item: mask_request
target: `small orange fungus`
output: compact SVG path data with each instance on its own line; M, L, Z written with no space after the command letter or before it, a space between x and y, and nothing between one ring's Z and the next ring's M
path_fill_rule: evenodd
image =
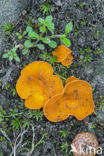
M18 81L17 80L16 88L18 95L23 99L25 99L25 105L27 108L34 109L38 109L42 108L48 99L57 94L61 93L63 89L63 85L61 80L60 77L56 76L53 75L53 69L51 65L43 61L37 61L33 62L28 65L21 71L21 75Z
M86 132L82 132L78 134L77 134L75 138L74 137L73 141L71 145L72 151L74 155L75 156L95 156L97 152L98 148L98 142L96 138L92 133Z
M64 45L61 45L57 47L55 51L52 52L53 56L56 56L57 58L57 62L61 62L64 66L68 66L72 64L73 56L72 55L72 51Z
M92 89L89 83L85 81L81 80L76 80L69 83L67 83L63 91L64 92L60 94L55 96L49 100L47 102L44 106L44 114L48 120L52 121L53 122L58 122L62 120L64 120L70 115L71 115L75 116L78 120L82 120L87 116L93 113L94 111L94 105L92 95Z

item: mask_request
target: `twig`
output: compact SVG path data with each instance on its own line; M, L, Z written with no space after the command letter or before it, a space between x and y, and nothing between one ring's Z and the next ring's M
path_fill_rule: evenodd
M32 129L33 133L32 142L31 149L32 150L28 152L27 155L27 156L32 155L32 154L34 150L34 144L35 132L34 126L31 124Z
M17 151L17 149L19 146L22 146L23 138L25 133L27 132L28 130L25 130L18 135L14 143L14 146L13 147L12 153L10 154L10 156L14 155L13 156L16 156L16 151ZM17 143L18 140L20 141ZM19 139L20 139L20 140Z

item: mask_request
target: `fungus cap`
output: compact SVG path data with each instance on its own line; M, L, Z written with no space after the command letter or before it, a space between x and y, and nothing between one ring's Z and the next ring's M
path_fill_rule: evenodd
M61 45L59 46L55 49L56 50L52 52L53 56L56 56L57 58L57 62L61 62L70 54L71 54L72 51L64 45Z
M52 122L57 122L67 119L69 115L68 110L65 105L64 105L62 101L63 95L63 93L62 93L60 94L59 94L55 96L48 100L46 104L45 104L43 108L44 114L47 119Z
M51 77L53 73L53 69L51 65L46 62L42 61L36 61L34 62L33 62L28 65L21 71L21 75L19 79L16 84L16 89L18 94L22 99L26 99L28 96L33 95L33 94L41 91L41 89L42 91L44 86L43 83L44 79L50 78Z
M92 89L89 83L85 81L80 80L76 80L66 84L66 85L62 93L55 96L48 100L46 104L44 106L43 111L44 109L44 114L48 120L52 121L53 122L58 122L64 120L70 116L68 115L72 115L75 116L78 120L82 120L87 116L93 113L94 111L94 105L92 95Z
M48 98L50 98L56 95L57 94L61 93L63 90L63 85L62 81L59 76L55 75L52 76L48 79L44 80L44 84L45 92L46 95L50 97Z
M40 92L43 87L43 86L42 82L33 76L31 75L32 76L28 75L24 75L26 76L20 76L16 84L16 89L19 96L23 99L25 99L29 96L36 93L36 92Z
M47 77L46 81L44 78L43 84L44 88L43 86L43 90L42 87L40 91L42 90L43 92L38 92L28 97L25 101L25 106L30 109L38 109L42 108L49 98L51 98L51 97L56 95L57 94L61 93L63 89L63 85L61 79L57 76L52 76L48 79Z
M41 80L43 78L49 77L52 76L53 72L53 68L49 63L42 61L35 61L29 64L21 71L21 75L24 76L30 74L28 75L33 75Z
M92 94L92 89L91 85L87 82L82 80L75 80L77 81L73 81L70 83L66 84L64 91L64 92L63 96L65 97L65 102L69 110L69 114L75 116L78 120L82 120L87 116L93 113L94 111L94 104Z
M72 64L73 58L72 54L68 54L68 55L62 62L62 63L64 66L68 66Z
M46 102L48 98L46 95L42 94L39 92L37 92L37 93L30 96L25 100L25 106L30 109L41 109L44 105L45 101Z
M71 145L74 156L95 156L98 148L98 142L95 136L92 134L88 132L82 132L78 134L77 134L75 138L73 140ZM76 151L73 151L73 149L76 149Z

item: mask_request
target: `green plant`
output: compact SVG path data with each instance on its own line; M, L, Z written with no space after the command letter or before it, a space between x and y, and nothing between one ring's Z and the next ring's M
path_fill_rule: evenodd
M8 22L7 24L3 24L2 27L4 32L8 35L12 32L13 28L13 27L12 23Z
M66 153L64 154L67 154L69 150L69 144L66 142L62 144L61 147L62 151Z
M44 3L40 5L40 9L43 13L43 15L47 14L51 12L51 6L48 2L44 2Z
M63 129L59 131L62 137L65 138L67 137L68 133L66 129Z
M91 62L92 60L92 56L88 55L86 55L84 61L87 62Z
M82 19L84 20L81 20L80 24L84 26L86 25L86 20Z
M99 55L103 52L101 48L97 47L95 53L97 55Z
M77 29L74 33L75 38L76 37L81 36L82 32L81 30Z
M43 111L37 110L29 110L29 118L33 118L37 120L38 121L43 119Z
M83 8L84 4L82 3L80 3L77 5L81 8Z
M17 93L15 88L12 88L11 91L13 96L17 96Z
M22 127L22 121L17 118L15 118L11 121L11 125L14 130L16 130L21 127Z
M3 88L8 91L8 89L9 89L11 85L9 83Z
M3 153L0 152L0 156L3 156Z
M16 62L20 62L20 58L18 56L16 52L17 48L12 48L14 49L10 49L12 50L7 53L4 53L2 57L3 58L8 58L10 62L11 61L14 59Z
M71 43L69 39L67 37L68 34L72 31L73 27L72 22L70 22L66 25L65 30L66 31L62 34L55 34L55 29L52 16L48 16L44 19L42 18L38 18L38 24L39 28L35 30L33 26L28 25L23 33L18 33L17 31L16 35L20 41L21 40L25 42L24 43L22 46L20 45L15 46L11 51L3 55L3 58L9 58L10 61L14 59L15 61L20 62L20 60L17 54L16 53L17 47L22 49L22 53L23 55L27 55L29 53L30 49L39 48L37 49L43 50L45 49L45 45L47 45L51 48L55 48L57 47L57 43L53 40L56 38L59 38L61 42L62 43L66 45L68 47L70 47Z
M54 65L54 64L56 61L56 57L52 56L50 53L46 52L43 52L45 53L41 54L41 58L45 61L49 62L50 64Z
M85 49L83 49L81 48L79 52L81 56L80 59L80 63L84 63L83 65L83 67L85 63L91 62L92 60L91 52L91 48L89 47Z

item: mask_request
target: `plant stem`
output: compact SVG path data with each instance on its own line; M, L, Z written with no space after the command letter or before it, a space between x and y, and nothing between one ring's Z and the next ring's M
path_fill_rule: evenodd
M66 81L66 78L65 78L57 73L58 72L54 72L54 74L59 76L61 78Z
M59 34L50 36L48 37L52 38L60 38L61 35L62 37L62 34L58 35Z

